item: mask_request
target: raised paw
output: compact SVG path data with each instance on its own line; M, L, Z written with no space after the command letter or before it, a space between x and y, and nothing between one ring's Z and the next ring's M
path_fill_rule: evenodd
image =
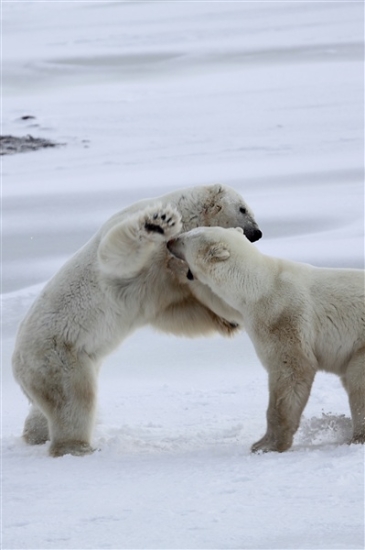
M169 240L180 232L182 228L180 213L176 209L169 205L167 206L161 206L157 209L150 209L145 213L144 220L144 230L151 236L161 238L164 240Z

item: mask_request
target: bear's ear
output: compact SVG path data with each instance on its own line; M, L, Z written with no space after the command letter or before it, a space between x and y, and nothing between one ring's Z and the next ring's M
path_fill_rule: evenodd
M244 234L244 231L242 227L235 227L234 230L242 234Z
M230 253L226 246L222 243L218 243L218 244L212 246L209 250L209 254L208 254L210 261L223 261L227 260L230 256Z
M224 191L224 189L222 185L220 184L214 184L212 187L214 194L218 195L223 193Z

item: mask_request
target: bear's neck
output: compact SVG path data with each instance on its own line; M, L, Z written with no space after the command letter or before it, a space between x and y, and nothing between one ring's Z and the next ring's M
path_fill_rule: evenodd
M233 307L254 305L268 295L272 294L272 289L275 282L275 274L278 268L275 259L260 253L254 246L250 244L250 251L249 255L244 252L233 257L229 269L219 281L215 279L216 288L212 289L217 293L227 302Z
M275 260L261 253L252 245L250 247L250 256L248 262L246 258L238 257L240 277L238 286L241 299L245 304L254 304L272 292L272 287L274 283L276 269Z

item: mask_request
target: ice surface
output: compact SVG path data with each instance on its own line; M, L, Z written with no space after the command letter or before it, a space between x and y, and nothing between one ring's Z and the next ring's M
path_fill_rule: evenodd
M180 187L223 182L239 190L252 207L265 237L256 245L266 253L320 265L364 267L363 110L363 2L30 2L2 2L2 135L42 137L66 146L2 158L2 548L7 549L191 548L229 549L359 549L364 547L364 448L345 445L352 428L346 395L336 377L319 373L292 448L288 453L251 456L249 447L264 432L268 380L245 333L230 341L219 337L193 340L173 338L144 329L129 339L105 364L100 375L99 415L93 442L101 451L83 458L49 459L46 446L27 447L20 437L28 405L12 377L10 361L17 324L47 279L116 211L142 198L155 196Z

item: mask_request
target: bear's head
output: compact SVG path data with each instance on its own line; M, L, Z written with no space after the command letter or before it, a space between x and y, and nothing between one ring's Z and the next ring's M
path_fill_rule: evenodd
M189 268L187 276L190 279L196 278L204 283L208 283L213 273L215 278L220 278L219 273L222 273L222 283L227 275L227 266L219 265L227 262L232 256L241 255L245 244L250 248L252 247L244 235L241 227L226 229L219 227L199 227L183 233L166 243L169 250L175 257L185 261Z
M248 239L252 242L259 240L263 235L255 220L253 213L250 208L240 195L230 187L221 185L214 185L210 186L198 187L193 188L191 194L185 194L179 199L178 208L182 215L183 229L185 232L200 226L210 227L217 226L225 228L230 228L241 227Z

